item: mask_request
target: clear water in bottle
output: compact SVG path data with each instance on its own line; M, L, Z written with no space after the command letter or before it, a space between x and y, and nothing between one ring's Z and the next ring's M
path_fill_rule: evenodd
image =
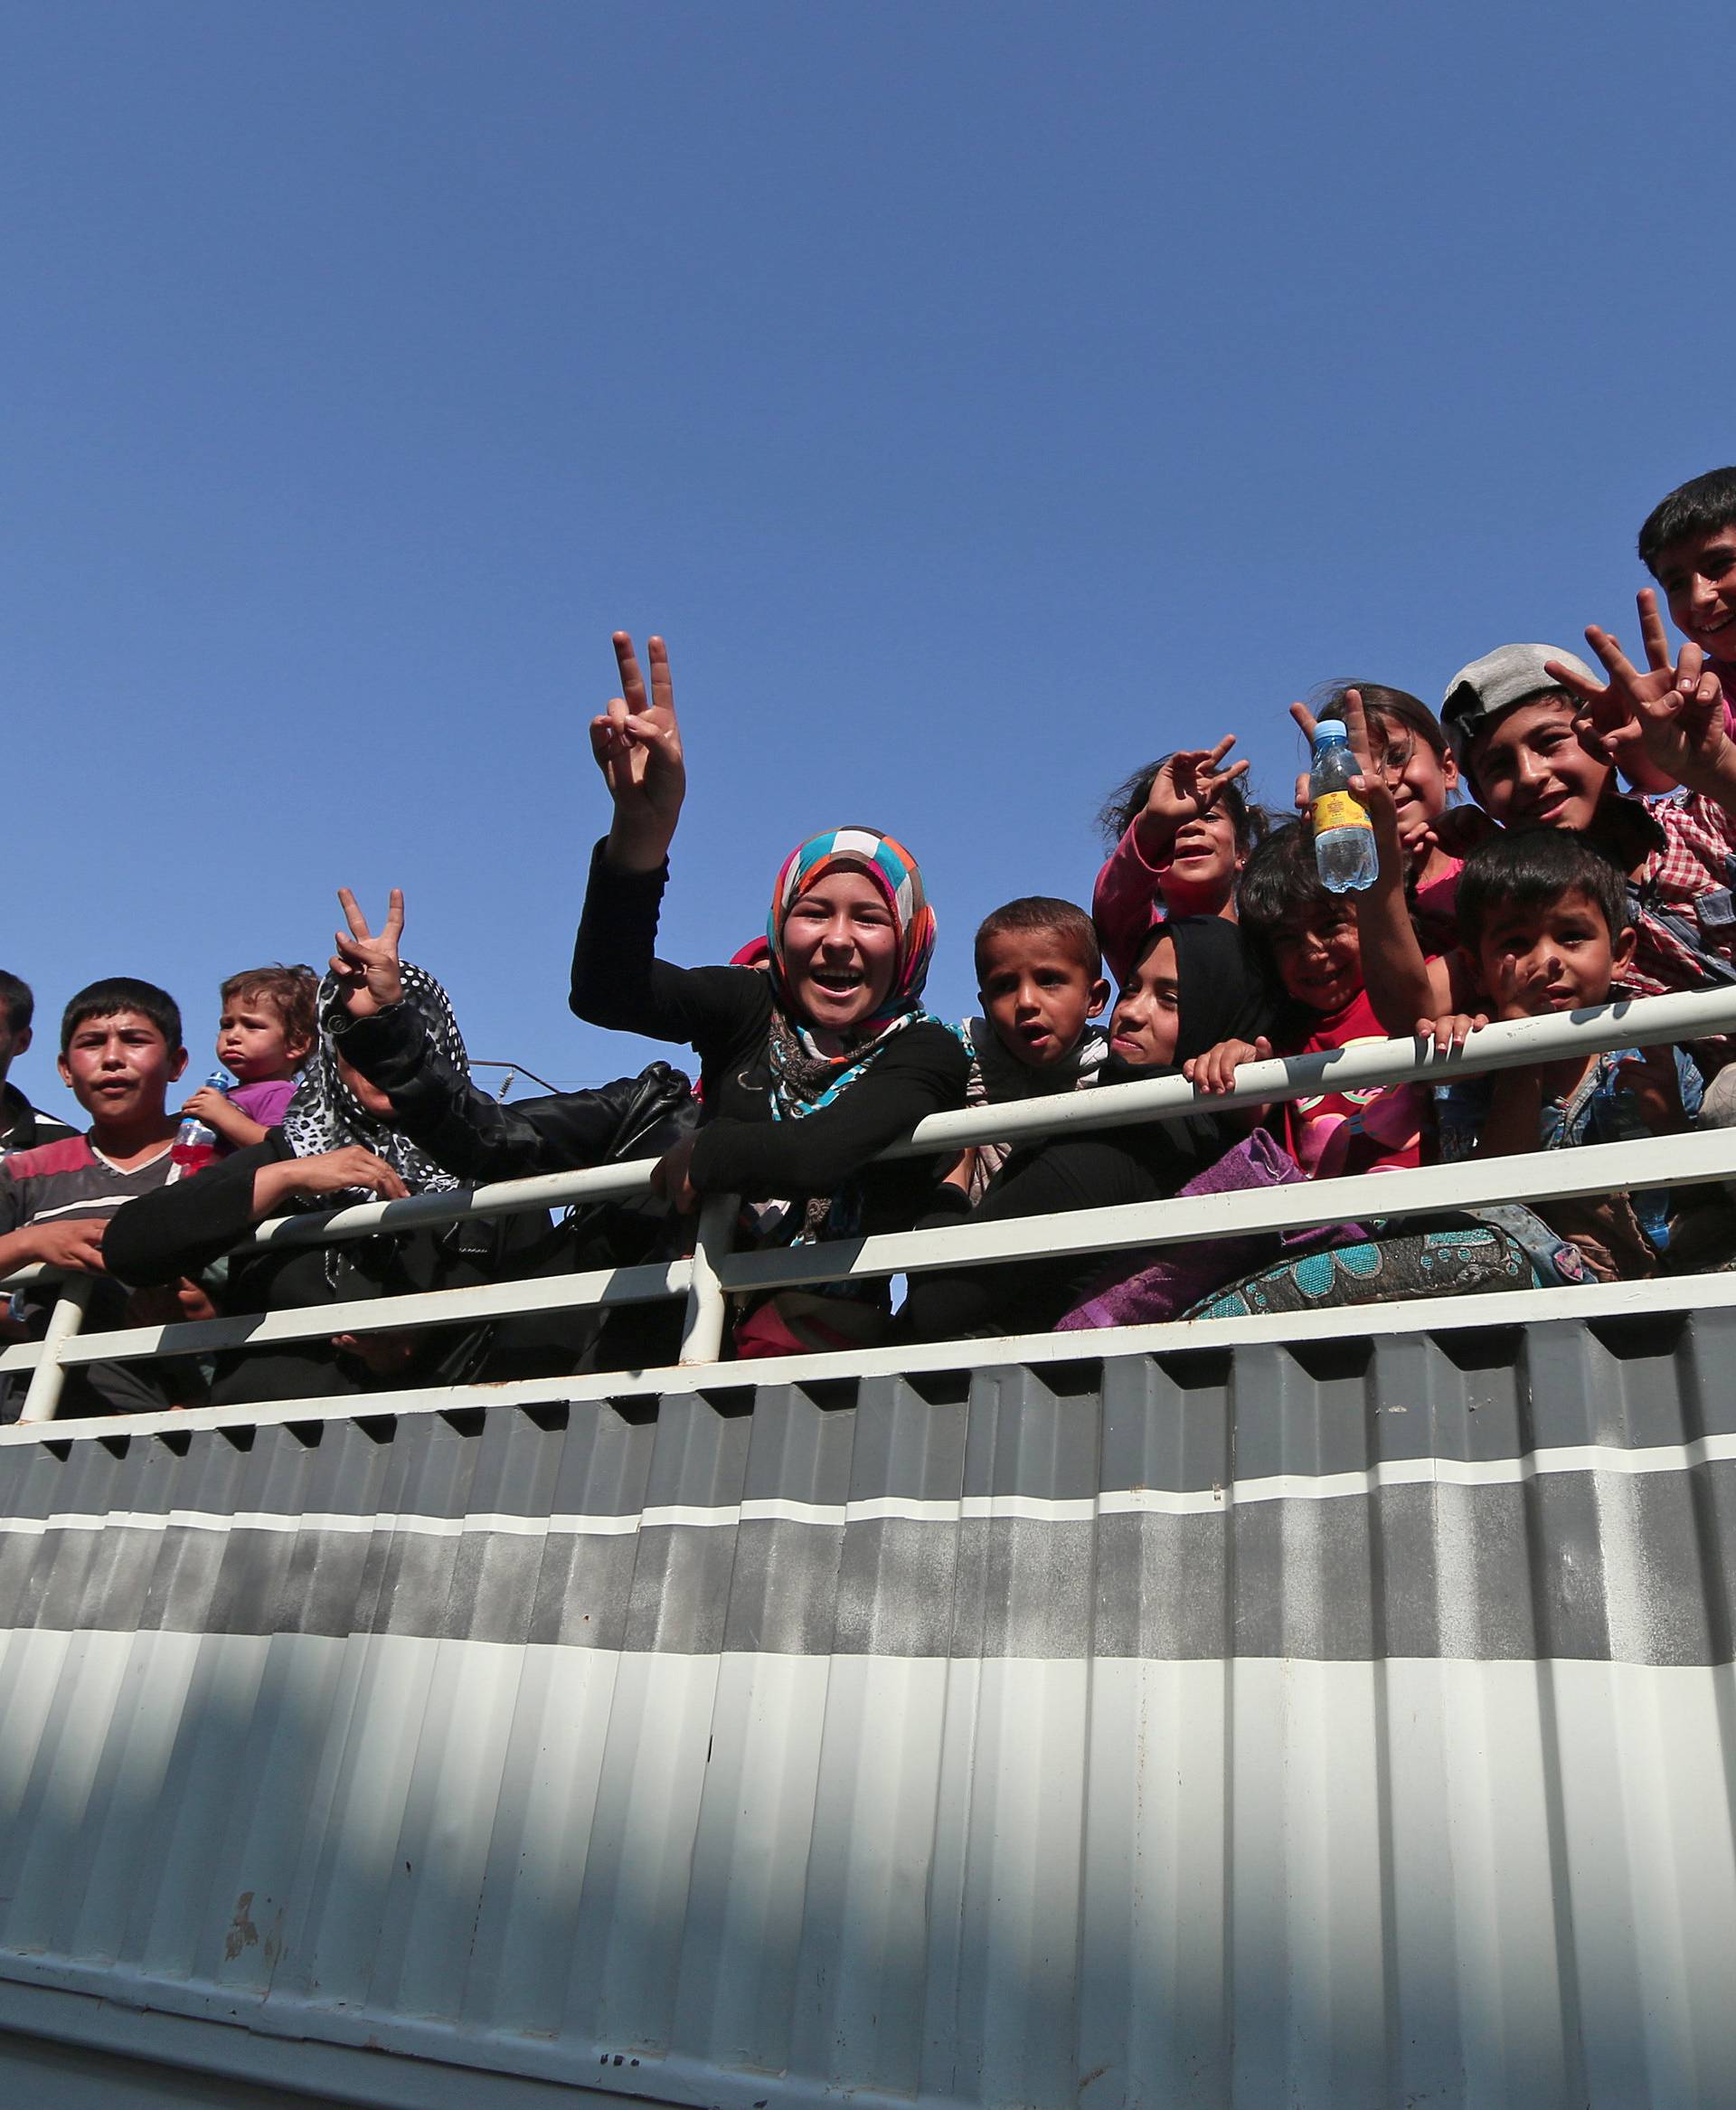
M1317 869L1323 885L1334 894L1367 890L1378 875L1378 850L1365 808L1348 785L1360 770L1343 722L1329 719L1318 721L1314 743L1309 789Z

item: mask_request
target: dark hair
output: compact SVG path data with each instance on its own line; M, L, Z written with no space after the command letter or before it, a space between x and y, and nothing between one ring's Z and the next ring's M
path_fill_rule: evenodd
M1652 510L1640 528L1637 543L1638 556L1655 577L1664 549L1691 535L1713 533L1736 524L1736 466L1705 472L1674 489Z
M33 1016L33 998L32 990L23 979L5 970L0 970L0 1007L6 1014L8 1032L14 1036L30 1027Z
M1631 925L1625 875L1582 832L1534 827L1503 831L1479 844L1466 860L1458 881L1456 902L1460 941L1471 950L1477 948L1490 916L1502 906L1543 907L1575 891L1589 897L1604 919L1612 941Z
M1134 771L1112 791L1096 818L1109 847L1114 848L1146 806L1155 780L1170 756L1165 755ZM1245 854L1264 838L1271 823L1264 809L1249 799L1239 778L1223 785L1217 797L1231 818L1236 845Z
M109 1017L125 1011L138 1012L159 1029L170 1052L179 1051L184 1046L181 1013L174 998L159 987L135 978L121 976L103 979L87 986L70 1000L62 1015L61 1032L61 1053L64 1056L79 1027L88 1019Z
M290 966L275 963L230 976L221 986L220 1000L225 1007L233 1000L249 997L263 999L277 1012L288 1040L303 1042L310 1050L317 1039L316 1007L319 979L312 968L304 964Z
M976 970L980 982L984 972L983 950L989 940L1012 932L1052 932L1074 951L1093 981L1101 978L1102 963L1099 937L1090 917L1075 904L1056 896L1018 897L990 913L977 929L974 942Z
M1254 851L1241 875L1237 892L1238 917L1246 931L1264 937L1300 909L1333 905L1335 899L1319 876L1312 831L1298 820L1279 825Z
M1367 719L1403 724L1444 761L1451 752L1450 743L1439 718L1422 700L1412 694L1379 684L1354 681L1332 682L1316 691L1312 700L1316 716L1341 716L1345 695L1352 689L1358 691Z

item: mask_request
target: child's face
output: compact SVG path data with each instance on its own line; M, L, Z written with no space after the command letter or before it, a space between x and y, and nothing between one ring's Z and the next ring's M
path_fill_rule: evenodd
M1284 989L1292 999L1325 1015L1337 1011L1352 1001L1363 987L1359 931L1351 907L1328 904L1300 908L1286 916L1270 936L1271 951Z
M65 1053L58 1059L61 1075L98 1127L122 1127L163 1113L165 1090L184 1071L187 1060L185 1049L169 1049L158 1027L137 1011L126 1010L102 1017L88 1017L76 1027Z
M283 1019L266 999L242 995L228 1001L222 1015L215 1049L218 1059L242 1083L288 1077L309 1051L305 1040L290 1041Z
M1632 960L1637 935L1630 928L1613 941L1602 911L1586 893L1574 888L1547 904L1504 905L1490 916L1477 941L1477 967L1482 988L1498 1018L1510 1019L1562 1012L1608 1002L1612 983Z
M1420 816L1432 820L1445 810L1449 795L1458 783L1458 765L1450 754L1443 756L1401 721L1370 716L1368 723L1371 759L1375 772L1383 777L1393 797L1401 836L1409 835L1408 822Z
M1175 941L1165 934L1156 940L1142 956L1122 989L1110 1018L1109 1031L1112 1052L1134 1066L1166 1066L1174 1062L1179 1034L1179 994Z
M781 933L785 977L791 998L811 1027L832 1034L845 1031L865 1021L885 1001L897 966L898 933L884 894L863 872L844 869L832 871L797 897L786 913Z
M1061 1063L1075 1050L1090 1019L1101 1013L1109 995L1107 982L1095 978L1061 933L1050 931L1007 931L986 939L981 947L979 998L995 1036L1017 1062L1039 1070Z
M1610 764L1587 750L1573 731L1571 707L1563 697L1547 696L1515 706L1474 740L1471 752L1472 769L1480 801L1491 817L1503 827L1527 825L1577 830L1590 828L1614 774Z
M1726 525L1714 531L1691 535L1665 546L1657 560L1656 573L1675 627L1722 667L1736 667L1736 525Z
M1247 855L1237 844L1234 818L1221 799L1179 826L1166 858L1155 867L1164 901L1171 913L1217 913L1232 892Z

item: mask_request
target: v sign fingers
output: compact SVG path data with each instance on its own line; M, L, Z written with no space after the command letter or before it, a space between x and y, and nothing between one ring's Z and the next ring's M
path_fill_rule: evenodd
M623 691L591 724L592 748L613 803L614 815L606 852L609 863L621 869L645 871L660 868L678 821L685 790L684 761L666 648L660 636L648 639L649 697L630 635L621 630L612 639Z
M345 986L345 1005L353 1017L362 1017L396 1005L402 998L400 944L404 921L402 890L392 889L386 919L378 936L372 935L368 922L351 890L343 886L337 895L349 930L335 933L334 973Z
M1642 639L1649 667L1655 672L1671 667L1667 634L1660 611L1655 589L1640 589L1636 598Z

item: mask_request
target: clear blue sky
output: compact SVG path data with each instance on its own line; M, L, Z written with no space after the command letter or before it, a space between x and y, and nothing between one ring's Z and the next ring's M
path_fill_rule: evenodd
M760 925L772 869L797 836L846 819L889 827L921 856L942 929L935 1000L965 1008L975 921L1014 893L1090 894L1101 796L1147 756L1234 729L1264 790L1281 797L1297 756L1284 706L1323 679L1354 674L1438 695L1458 663L1512 637L1573 643L1588 620L1631 629L1637 521L1674 482L1736 456L1722 106L1731 18L1722 6L944 5L180 4L66 6L0 6L0 174L8 204L3 341L8 965L33 981L48 1028L72 988L100 972L140 972L177 993L203 1071L223 973L269 958L325 960L335 885L409 894L407 951L448 981L475 1055L512 1056L565 1083L636 1067L655 1050L573 1022L563 992L589 849L606 817L583 727L611 690L610 629L669 637L693 773L664 932L671 958L717 960ZM65 1101L41 1046L14 1074L52 1108Z

